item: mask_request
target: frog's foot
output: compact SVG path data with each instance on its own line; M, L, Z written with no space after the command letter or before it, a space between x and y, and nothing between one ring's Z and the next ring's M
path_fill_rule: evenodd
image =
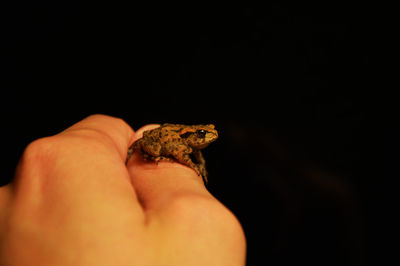
M143 154L143 152L140 145L141 141L141 139L140 139L138 140L137 140L128 148L127 155L126 159L125 164L129 164L128 163L129 160L136 151L140 153L141 154Z
M198 164L192 164L194 165L190 166L197 174L197 175L202 177L205 183L206 185L208 181L207 176L208 178L208 174L204 165Z
M195 169L198 175L203 177L204 180L207 185L208 180L207 177L208 177L208 173L204 165L200 164L197 164L197 167Z
M163 156L157 156L159 157L154 157L154 158L153 160L158 164L159 161L165 161L174 162L176 161L172 158Z
M125 164L128 164L128 162L134 152L134 150L130 148L128 150L126 159Z
M208 175L205 165L206 165L205 160L200 150L195 150L194 149L193 154L195 165L195 169L198 174L198 175L202 176L206 184L208 181L207 177Z
M173 159L168 157L162 156L153 156L146 153L142 153L143 159L147 161L154 161L157 165L159 161L176 161Z

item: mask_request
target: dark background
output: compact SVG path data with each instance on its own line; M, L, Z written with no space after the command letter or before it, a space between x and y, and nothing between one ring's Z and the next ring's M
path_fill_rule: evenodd
M198 2L191 4L156 4L152 5L74 1L33 1L29 3L8 5L1 8L1 62L2 112L3 168L2 185L11 180L18 159L27 144L37 138L55 134L90 114L101 113L123 118L135 129L149 123L215 123L221 138L205 151L210 175L209 190L235 213L243 225L248 241L248 265L291 265L296 262L311 265L365 265L382 260L386 223L380 195L387 188L382 171L374 172L382 154L374 152L386 139L389 150L396 134L392 132L383 138L375 134L382 129L380 96L383 84L376 71L383 66L373 63L376 58L389 56L394 37L385 35L397 20L394 15L398 9L396 5L379 6L347 1L275 1L262 5L244 4L215 5ZM388 77L396 72L392 70L385 73Z

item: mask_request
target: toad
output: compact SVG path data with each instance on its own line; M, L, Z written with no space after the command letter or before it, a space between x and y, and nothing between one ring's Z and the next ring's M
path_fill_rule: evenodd
M215 126L211 124L205 125L191 125L169 124L162 124L160 127L143 132L143 137L135 141L129 148L126 163L135 151L139 151L142 155L144 159L154 161L157 163L161 160L165 160L176 161L193 169L198 175L203 177L206 184L207 182L207 172L205 166L205 160L200 150L203 149L218 138L218 133L215 129Z

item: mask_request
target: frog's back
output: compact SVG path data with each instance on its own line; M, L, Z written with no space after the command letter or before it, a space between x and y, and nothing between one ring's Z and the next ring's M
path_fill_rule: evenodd
M145 131L143 133L143 139L148 139L146 140L152 139L153 141L159 138L160 137L161 127L156 128L151 130Z
M184 126L185 125L168 124L164 124L159 127L159 138L161 142L166 143L176 143L180 141L180 133L181 133Z
M181 131L185 128L189 126L181 124L175 124L165 123L163 124L162 124L159 128L163 130L173 131L177 133Z

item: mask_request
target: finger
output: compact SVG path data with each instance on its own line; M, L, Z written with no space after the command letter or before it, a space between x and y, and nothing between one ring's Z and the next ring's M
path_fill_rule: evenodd
M172 201L178 198L197 196L214 199L205 187L202 178L192 169L182 164L172 161L160 161L157 163L150 161L144 161L139 152L135 152L128 163L128 169L133 184L140 200L144 208L147 213L160 210L167 206ZM134 139L140 139L144 131L157 127L157 125L148 125L138 130L135 135Z
M120 119L102 115L93 115L79 122L57 135L36 141L28 147L21 161L18 172L16 175L17 187L27 202L31 202L40 207L56 202L59 210L68 209L72 206L79 206L81 213L88 216L101 214L118 219L120 210L124 210L128 213L134 213L139 220L141 219L142 211L124 164L128 145L135 132L124 122Z
M2 231L6 229L6 224L5 224L8 213L8 211L10 206L9 202L10 203L12 193L11 192L11 185L8 185L0 187L0 235L3 235L4 232Z
M121 157L125 158L126 154L126 150L128 145L131 141L135 134L133 130L127 123L120 119L109 116L103 115L92 115L68 128L59 134L61 135L66 134L73 134L77 132L83 137L86 136L85 131L89 133L88 137L92 137L98 133L109 140L117 150Z

